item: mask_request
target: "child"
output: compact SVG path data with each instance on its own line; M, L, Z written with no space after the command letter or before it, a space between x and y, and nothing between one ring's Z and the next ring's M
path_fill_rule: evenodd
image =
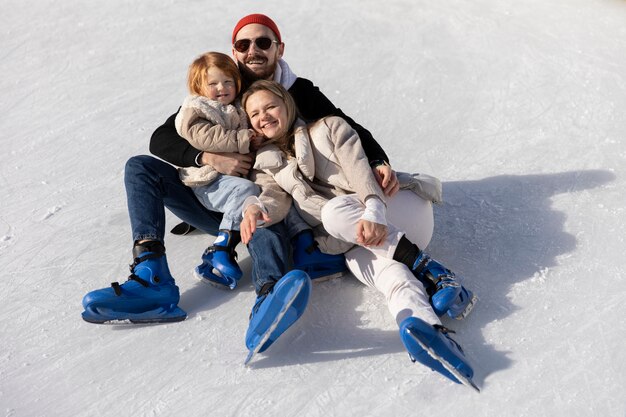
M247 116L242 110L237 99L241 86L241 78L237 66L229 56L216 52L208 52L196 58L190 66L188 74L188 88L191 94L184 101L175 120L177 132L199 150L211 152L234 152L246 154L254 150L257 136L253 130L248 129ZM235 248L240 241L239 226L242 218L241 209L244 200L249 196L259 194L260 190L256 185L247 179L218 173L213 167L207 165L202 167L179 168L180 179L188 186L192 188L196 196L207 209L224 213L219 229L218 235L213 244L202 254L202 264L194 269L198 278L206 282L234 289L243 274L237 263Z

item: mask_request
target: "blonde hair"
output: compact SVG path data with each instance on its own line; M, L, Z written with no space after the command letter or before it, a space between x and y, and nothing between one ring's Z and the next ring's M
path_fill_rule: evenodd
M287 117L287 124L288 128L286 132L278 138L274 138L271 142L275 143L281 150L294 157L293 143L294 139L294 128L295 122L298 116L298 112L297 107L293 98L285 88L280 84L276 82L267 80L259 80L251 84L243 94L241 101L243 109L246 110L246 105L249 98L254 94L261 91L268 91L283 101L285 105Z
M228 55L217 52L207 52L196 58L189 67L187 84L190 94L205 95L204 91L207 85L207 72L210 67L215 67L234 79L236 86L236 94L239 94L241 87L241 75L236 64Z

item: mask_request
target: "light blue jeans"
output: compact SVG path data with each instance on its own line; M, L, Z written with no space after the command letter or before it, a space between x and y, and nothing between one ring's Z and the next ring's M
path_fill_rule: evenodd
M193 188L193 191L200 203L207 209L216 212L224 213L219 226L219 230L240 230L240 224L242 220L242 209L245 199L250 196L258 196L260 193L260 188L248 179L229 175L220 175L215 181L208 185Z
M216 212L223 213L223 217L219 226L219 230L240 230L240 224L242 220L242 209L245 199L249 196L258 196L260 193L260 189L257 185L246 179L238 177L226 175L220 175L214 182L209 185L193 188L194 193L203 206L209 210ZM284 221L287 232L287 236L291 239L304 230L311 230L310 226L304 221L298 213L294 205L292 205Z

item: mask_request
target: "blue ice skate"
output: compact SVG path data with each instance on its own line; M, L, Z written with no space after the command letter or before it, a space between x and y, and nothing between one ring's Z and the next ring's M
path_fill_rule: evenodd
M311 288L311 280L305 272L298 270L292 270L280 279L268 292L257 297L251 313L249 326L246 335L246 343L249 353L244 363L248 363L256 353L265 351L282 334L301 317L305 310L309 299Z
M85 295L82 302L85 310L82 314L82 318L87 322L99 324L111 322L153 323L182 321L187 317L186 313L177 306L179 299L179 289L175 284L168 268L163 245L159 242L150 242L143 245L136 245L133 249L134 263L130 266L131 274L126 282L122 284L115 282L109 287L92 291Z
M479 388L475 385L472 379L474 372L466 358L460 345L449 336L451 331L439 325L433 326L416 317L409 317L400 323L400 333L401 339L412 360L419 362L455 382L464 384L480 392Z
M221 288L234 289L241 278L243 273L236 261L237 254L234 249L239 242L239 231L220 230L216 239L211 247L207 248L202 257L202 264L195 268L195 274L198 279L203 282Z
M431 304L436 314L440 316L446 313L449 309L457 300L461 291L461 286L456 280L455 274L446 268L441 264L422 251L418 255L412 268L414 274L425 286L427 291L431 297Z
M347 267L344 254L334 255L326 254L320 251L310 229L300 233L292 240L293 252L293 265L294 269L305 271L312 280L321 281L340 277L347 271Z

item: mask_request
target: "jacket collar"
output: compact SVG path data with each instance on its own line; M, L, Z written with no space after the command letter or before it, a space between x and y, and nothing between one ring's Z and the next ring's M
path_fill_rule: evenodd
M296 162L300 171L306 176L308 180L312 181L315 174L315 164L313 152L310 139L309 132L303 120L297 119L295 126L295 134L294 145L296 157ZM257 153L254 165L254 169L264 170L265 169L275 169L282 166L285 159L281 150L275 144L268 144L260 149Z
M281 167L283 163L283 156L282 152L275 144L269 144L264 146L257 151L253 168L259 170L271 169L275 169Z

